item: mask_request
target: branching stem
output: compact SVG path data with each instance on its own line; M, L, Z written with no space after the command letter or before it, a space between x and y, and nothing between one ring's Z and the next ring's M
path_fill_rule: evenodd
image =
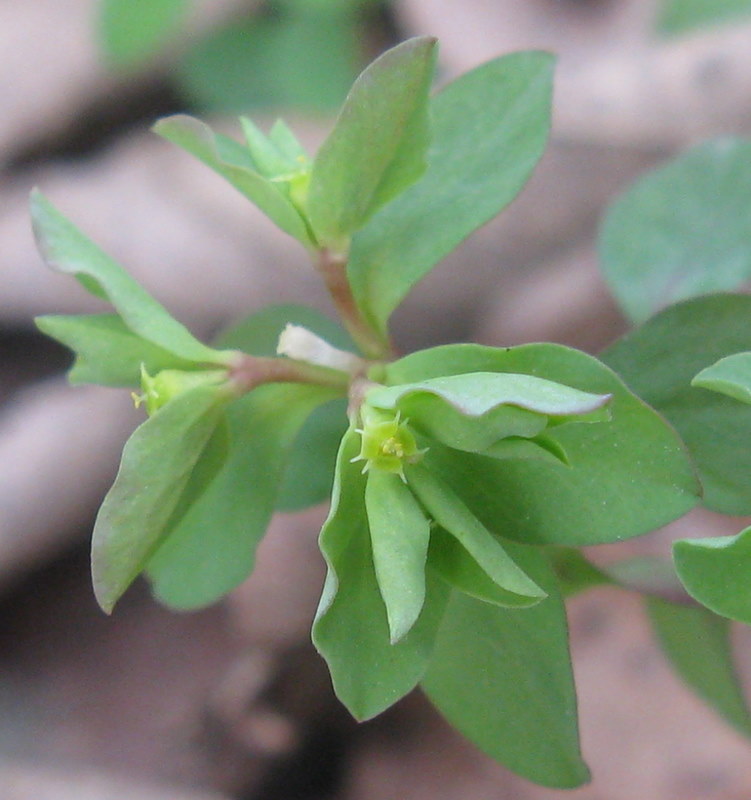
M270 383L300 383L331 387L341 391L342 395L347 394L351 377L348 373L338 370L288 358L259 357L239 353L230 370L230 381L237 393L244 394L263 384Z

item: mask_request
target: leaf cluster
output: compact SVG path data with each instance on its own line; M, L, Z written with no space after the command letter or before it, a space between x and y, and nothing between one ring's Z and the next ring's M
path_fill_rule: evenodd
M734 537L676 542L675 563L633 562L598 569L578 548L639 537L701 505L728 514L750 514L751 297L726 293L751 275L751 230L740 200L749 194L748 143L728 139L701 147L638 184L614 205L601 231L602 267L623 307L638 327L598 358L554 343L498 348L456 343L396 358L389 339L388 318L415 284L452 248L507 205L521 189L542 154L548 133L553 62L545 52L518 53L487 62L437 93L431 92L436 42L418 37L385 53L356 80L325 143L310 157L283 121L266 133L242 118L242 144L185 115L162 120L155 131L208 165L301 244L331 294L341 325L305 307L279 306L251 314L209 346L198 341L37 192L31 201L35 230L46 261L113 305L112 314L39 318L38 326L76 351L71 381L133 387L150 414L125 446L119 473L97 516L92 545L93 588L107 612L141 572L161 602L185 610L217 601L251 573L256 548L275 509L296 510L332 498L319 543L328 573L313 625L313 641L328 664L336 693L357 719L370 719L419 685L442 713L480 748L521 775L545 785L574 788L589 777L579 746L564 597L597 585L641 592L663 650L684 679L735 726L749 734L749 716L732 667L728 619L751 622L751 597L744 580L751 557L751 528Z

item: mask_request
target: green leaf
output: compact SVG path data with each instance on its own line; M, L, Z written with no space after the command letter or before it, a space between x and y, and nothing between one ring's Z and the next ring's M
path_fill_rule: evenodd
M96 296L108 300L116 309L127 327L134 333L185 361L204 363L226 363L229 354L214 350L201 343L182 325L175 319L115 262L72 225L37 189L31 194L31 212L34 231L39 249L48 265L59 272L74 275L87 290Z
M503 373L476 372L435 378L415 383L372 389L365 398L371 406L387 409L398 409L416 429L452 447L475 452L485 451L504 437L515 436L530 438L540 434L550 422L587 421L600 421L610 416L602 408L610 399L609 395L594 395L533 376Z
M194 468L220 419L224 397L217 387L199 387L188 391L172 400L138 428L125 445L119 472L98 513L92 540L92 570L94 590L98 602L105 611L110 612L119 598L142 570L161 540Z
M372 546L374 568L380 592L386 608L391 644L397 643L410 631L421 613L425 599L425 572L430 533L429 522L410 490L398 475L372 469L367 476L365 501Z
M251 166L253 162L249 152L245 158L237 151L240 145L216 134L203 122L187 115L176 115L159 121L152 127L156 133L191 154L227 180L230 184L250 200L280 228L306 246L314 246L306 225L299 212L280 186L263 176Z
M512 405L545 415L559 417L583 415L601 408L609 399L609 395L596 395L531 375L504 373L474 372L439 377L409 384L377 388L366 394L369 404L382 408L393 409L399 408L401 399L416 394L426 394L440 397L462 414L469 416L481 416L502 405Z
M741 19L751 13L751 0L659 0L659 14L656 27L659 32L665 35L673 35L686 33L695 29Z
M656 312L672 303L702 294L735 289L751 278L751 219L745 210L747 198L751 192L751 142L727 138L701 144L662 168L642 178L611 206L601 231L600 252L603 272L615 296L628 316L637 323L643 322Z
M691 385L721 393L745 403L751 403L751 353L746 352L725 357L703 370L691 381Z
M419 37L403 42L382 55L366 69L353 85L331 133L319 150L314 163L308 195L308 211L310 220L319 242L334 249L343 249L349 236L361 227L374 212L417 180L426 169L425 156L429 141L428 97L434 66L435 39Z
M530 52L510 55L487 63L456 80L437 95L430 103L432 141L428 156L428 168L422 179L378 212L353 238L348 271L354 295L364 314L381 333L385 333L387 320L415 283L472 232L500 212L515 197L529 177L545 147L548 136L553 59L548 53Z
M421 684L428 696L450 723L483 751L515 772L539 784L561 788L571 788L586 782L589 776L579 750L575 692L570 662L565 611L552 574L544 558L537 551L517 546L511 551L513 557L550 596L534 607L525 609L505 609L472 599L454 591L438 636L429 668Z
M296 4L241 19L234 19L205 38L187 51L177 70L178 85L195 106L218 113L241 113L253 108L298 108L319 113L332 111L340 105L356 75L361 58L357 15L348 1L343 7L334 7L327 1L316 8L305 8Z
M346 400L336 400L320 406L311 413L295 439L284 474L276 505L277 510L286 512L297 511L327 500L331 494L337 453L340 442L347 428Z
M671 665L684 681L728 722L746 736L751 736L751 719L741 685L733 663L730 634L730 623L702 608L668 603L651 597L646 604L650 620L661 647Z
M101 47L108 58L116 67L131 67L138 64L153 54L170 38L188 10L190 3L186 0L101 0L99 9L98 28L97 32Z
M536 460L496 459L431 444L423 463L445 480L491 533L527 543L581 545L615 541L644 534L684 514L698 502L699 487L683 443L661 417L630 392L610 369L589 355L556 344L537 344L498 349L473 345L451 345L415 353L387 366L386 380L390 384L415 382L470 371L493 371L534 375L595 394L612 394L610 421L591 425L564 425L548 429L545 434L558 441L569 458L570 466Z
M431 550L432 563L437 563L444 578L470 595L506 606L531 606L547 595L511 558L500 541L489 532L445 482L418 464L409 467L407 473L408 483L435 522L455 539L460 548L452 547L450 542L443 541L442 546ZM458 554L459 558L453 564L448 556ZM462 557L462 553L456 551L464 551L470 558ZM494 585L494 589L487 586L488 580Z
M333 129L319 151L314 162L308 195L308 213L318 241L334 249L344 249L349 236L361 227L378 208L402 192L422 175L426 168L425 156L429 142L428 99L435 57L435 39L418 37L399 44L375 60L353 84Z
M196 366L195 362L181 360L171 353L132 333L119 316L112 314L91 314L93 315L43 316L34 319L39 330L73 350L77 357L67 377L72 384L87 383L118 387L136 387L140 385L141 365L145 366L147 373L154 374L166 368L188 370Z
M178 609L198 608L214 602L242 582L252 571L257 545L263 537L274 509L284 468L292 445L302 425L313 409L331 398L331 390L320 387L285 384L273 384L259 387L230 405L227 411L230 439L229 453L221 469L204 492L169 531L160 548L152 556L147 567L154 594L163 603Z
M751 349L751 297L736 295L720 295L693 299L666 310L609 348L601 357L625 380L629 387L664 416L676 429L687 446L698 470L704 493L704 505L714 510L738 515L751 513L751 448L747 447L751 436L751 411L746 405L712 392L689 386L695 375L722 357Z
M552 437L541 434L528 439L519 437L508 437L496 442L487 449L479 451L483 455L499 459L510 458L535 459L543 460L553 463L558 462L565 465L569 465L570 461L563 447Z
M700 603L721 616L751 624L751 583L748 578L751 571L751 528L747 528L735 536L682 540L675 542L673 548L674 561L679 578L690 595Z
M250 155L261 174L270 178L283 176L300 169L300 163L290 159L247 117L239 117Z
M608 585L612 583L611 577L589 561L579 549L565 547L552 547L547 550L560 586L560 590L564 597L570 597L597 586Z
M298 162L302 159L307 159L307 153L295 135L282 119L277 119L269 132L268 138L285 157L291 162Z
M410 691L424 674L445 605L447 591L442 581L428 573L424 608L420 617L407 635L394 645L390 643L389 625L374 570L372 550L364 498L367 479L351 460L359 451L359 436L351 428L343 439L339 454L330 514L321 532L320 546L328 567L328 573L313 628L313 639L315 646L328 663L337 696L357 719L362 720L376 716Z
M336 457L341 439L347 428L346 402L333 401L316 408L305 422L296 437L287 461L276 507L279 511L295 511L326 500L331 494ZM223 333L218 342L219 346L242 350L256 356L273 356L281 333L288 323L302 326L322 337L337 348L350 350L354 347L347 333L335 322L311 308L292 305L267 306L256 312Z

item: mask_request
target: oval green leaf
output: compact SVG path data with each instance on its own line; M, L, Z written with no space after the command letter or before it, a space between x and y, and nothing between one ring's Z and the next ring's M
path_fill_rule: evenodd
M600 234L600 253L603 272L615 296L628 316L636 323L641 323L666 306L697 295L736 289L751 277L751 218L746 212L747 199L751 193L751 141L726 138L702 144L662 168L641 179L610 207Z
M703 605L723 617L751 624L751 582L749 578L751 571L751 528L747 528L736 536L681 540L674 543L673 553L676 570L681 581L690 595Z
M532 608L506 609L473 599L454 591L439 633L430 666L421 684L428 696L450 723L483 751L513 771L536 783L557 788L573 788L587 781L590 776L580 754L575 693L569 653L566 615L553 575L543 556L533 549L514 546L510 555L550 596Z
M313 628L313 642L328 664L336 694L357 720L368 719L382 712L410 691L424 675L446 602L447 590L442 581L428 574L423 612L408 634L395 644L391 644L387 617L375 574L365 503L366 478L358 465L351 462L359 450L359 435L351 428L343 439L339 454L330 514L321 532L320 546L328 567L328 573Z
M712 391L690 385L696 374L724 357L751 349L751 297L739 295L718 295L689 300L667 309L622 339L602 354L602 359L620 375L630 388L663 415L674 426L687 446L698 471L704 493L703 502L708 508L725 513L739 515L751 513L751 448L747 445L751 438L751 411L746 405Z

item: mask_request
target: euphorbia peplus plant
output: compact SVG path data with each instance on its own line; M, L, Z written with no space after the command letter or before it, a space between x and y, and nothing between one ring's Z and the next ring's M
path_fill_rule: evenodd
M730 663L726 623L687 599L672 571L632 562L604 572L590 564L577 548L642 535L679 517L700 502L704 478L708 503L731 513L751 513L751 490L730 477L733 469L716 450L736 447L750 412L738 402L689 385L693 376L719 358L751 347L751 334L727 332L738 315L751 313L751 298L724 296L693 301L663 312L606 353L606 362L556 343L497 348L468 344L446 345L396 358L389 338L388 318L416 282L465 237L505 207L520 190L543 152L548 132L553 58L539 51L515 54L487 62L431 97L435 41L417 37L383 54L356 81L327 140L312 160L282 121L265 134L244 118L242 145L183 115L160 121L155 130L216 170L304 247L331 294L343 327L302 306L271 307L253 314L209 346L199 342L37 192L31 201L35 231L47 262L114 306L115 314L39 318L40 328L77 351L71 381L130 387L149 415L125 446L120 471L97 516L92 549L93 584L98 601L108 613L135 578L144 572L162 603L184 610L216 601L247 577L273 510L296 510L331 498L330 513L319 538L328 573L313 627L313 641L329 665L336 693L357 719L374 717L419 684L442 713L481 749L534 782L572 788L589 778L579 747L563 595L602 582L644 591L667 652L689 682L746 733L751 727ZM749 620L749 594L735 572L734 607L727 609L715 569L748 550L748 536L728 542L682 543L676 550L689 591L720 614ZM696 380L705 386L727 388L738 364L722 362ZM632 283L616 241L611 273ZM709 448L697 414L724 440ZM680 368L651 362L658 344ZM618 225L616 208L605 245L634 222ZM654 301L654 286L644 286L645 303Z

